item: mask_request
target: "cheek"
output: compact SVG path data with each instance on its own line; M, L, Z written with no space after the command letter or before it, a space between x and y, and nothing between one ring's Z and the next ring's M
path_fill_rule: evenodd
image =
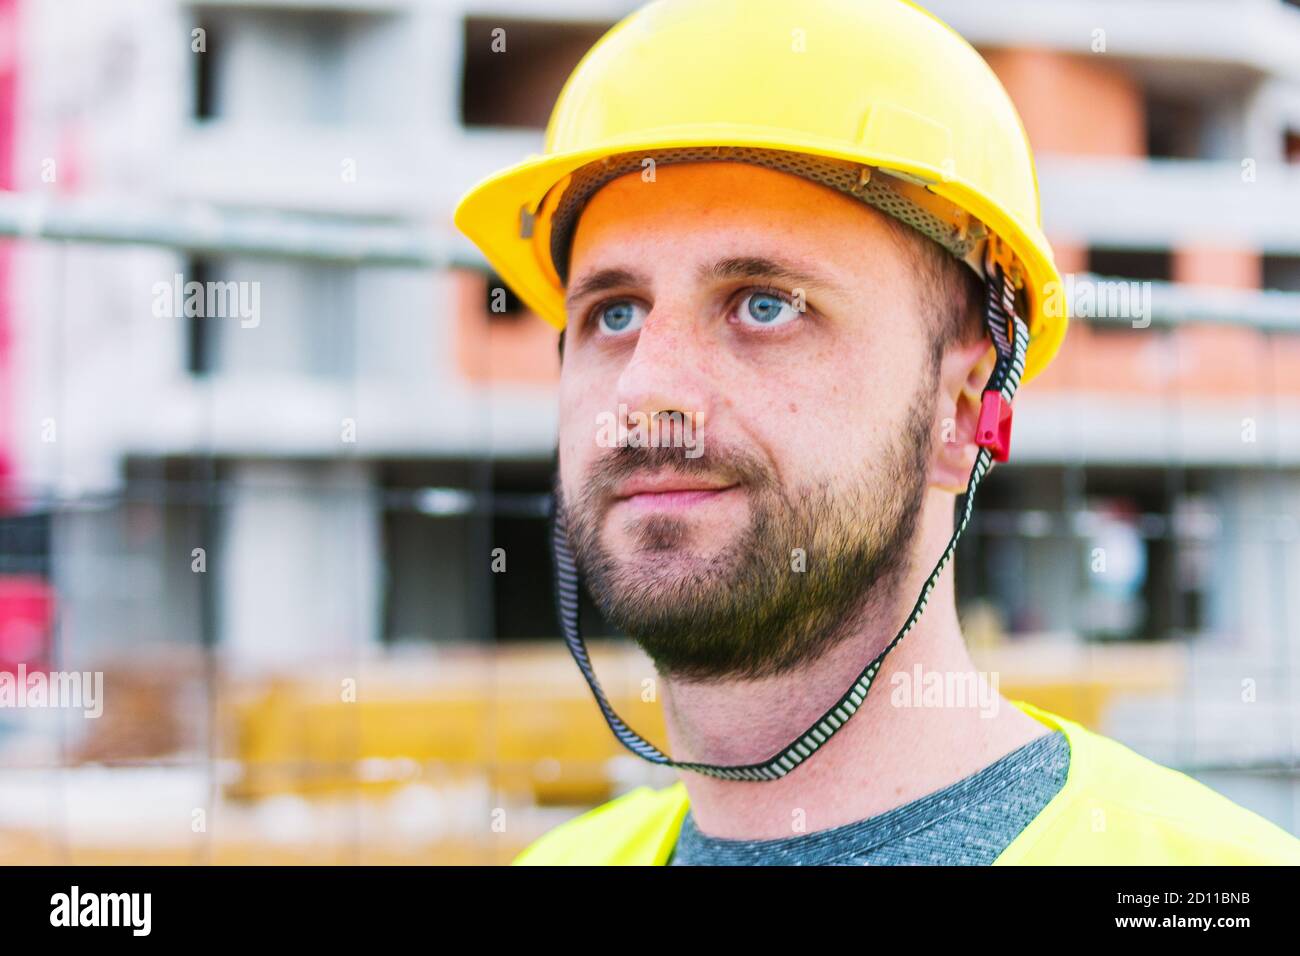
M744 414L779 468L782 482L788 487L822 483L855 468L877 448L889 426L883 417L893 412L889 406L897 402L848 346L818 350L801 362L768 367L751 390L752 402Z
M596 445L597 417L602 407L600 391L577 376L562 373L559 394L558 417L558 436L560 456L560 477L567 495L572 496L581 485L584 476L599 450Z

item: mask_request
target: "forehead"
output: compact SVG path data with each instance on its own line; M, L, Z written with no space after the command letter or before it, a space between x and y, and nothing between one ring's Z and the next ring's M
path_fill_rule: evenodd
M651 171L632 172L609 182L591 197L578 219L573 239L571 279L610 255L640 250L649 254L653 245L668 242L683 253L696 246L717 248L718 242L775 242L791 253L804 252L831 260L843 258L849 249L859 262L863 253L881 245L894 246L881 214L860 201L828 187L794 175L746 163L718 161L660 165Z

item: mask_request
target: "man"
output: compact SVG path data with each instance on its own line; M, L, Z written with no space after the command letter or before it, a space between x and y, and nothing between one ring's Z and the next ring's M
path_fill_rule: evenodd
M644 8L607 33L573 73L553 112L544 154L483 182L463 200L455 219L528 304L563 331L555 537L558 587L564 635L612 730L635 754L682 771L679 783L658 791L643 787L552 831L522 854L521 863L1300 863L1300 841L1204 787L1066 719L995 695L925 707L877 685L908 674L975 675L957 619L948 562L988 467L1007 456L1013 393L1047 364L1065 332L1058 277L1041 230L1032 158L1015 110L985 62L949 28L903 0L669 0ZM672 757L629 728L604 697L576 626L579 578L608 618L642 645L657 668ZM598 424L615 416L623 434L672 441L610 440Z

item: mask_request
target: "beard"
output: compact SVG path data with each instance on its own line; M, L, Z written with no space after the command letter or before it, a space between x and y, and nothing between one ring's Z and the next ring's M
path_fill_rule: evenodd
M619 446L593 464L581 492L570 505L557 479L556 500L567 516L569 545L591 596L606 619L638 643L665 677L701 683L765 678L791 673L894 611L899 586L906 573L926 486L935 389L919 389L905 427L888 448L842 481L823 480L785 489L764 461L742 448L710 442L706 454L688 459L683 448ZM708 476L734 481L747 496L750 519L733 540L707 556L691 548L699 533L688 517L658 514L628 519L625 529L634 547L631 556L615 557L600 536L618 484L629 477L654 475Z

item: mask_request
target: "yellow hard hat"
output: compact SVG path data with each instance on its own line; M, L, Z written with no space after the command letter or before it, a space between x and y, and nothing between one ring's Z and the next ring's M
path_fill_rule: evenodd
M1059 275L1042 229L1037 183L1029 141L1011 100L989 66L965 40L932 15L906 0L658 0L624 18L587 52L560 92L547 128L543 152L480 182L460 201L453 219L524 302L559 330L565 326L564 290L569 240L581 205L604 181L655 163L721 160L752 162L801 175L857 197L920 230L984 275L986 262L999 261L1023 297L1021 313L1031 331L1023 378L1028 381L1046 366L1060 345L1066 325Z

